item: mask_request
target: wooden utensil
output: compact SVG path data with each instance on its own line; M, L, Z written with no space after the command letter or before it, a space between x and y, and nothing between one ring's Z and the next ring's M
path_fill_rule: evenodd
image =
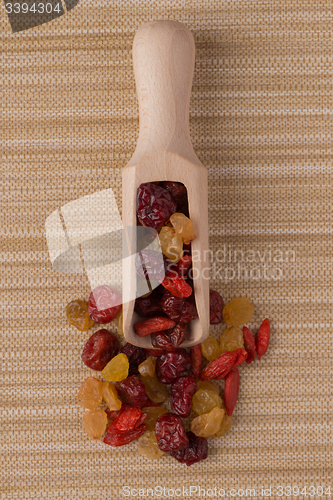
M131 159L122 172L122 213L124 228L137 226L136 209L136 201L137 189L141 183L157 181L175 181L183 183L187 188L189 207L189 212L197 237L192 243L193 271L194 291L198 317L190 323L190 334L181 347L188 347L203 341L209 334L209 269L208 246L208 197L207 170L198 159L191 143L189 132L189 106L195 58L195 46L193 37L189 29L181 23L172 21L154 21L143 25L136 33L133 44L133 63L138 97L140 125L137 147ZM134 324L142 319L134 311L134 300L137 278L133 259L123 259L123 329L126 340L136 346L152 348L150 337L140 338L135 334ZM128 234L128 244L132 247L131 236Z

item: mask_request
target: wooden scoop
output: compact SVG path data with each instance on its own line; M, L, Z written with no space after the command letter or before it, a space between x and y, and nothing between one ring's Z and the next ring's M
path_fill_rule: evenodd
M208 197L207 170L198 159L191 143L189 132L189 106L195 58L195 46L193 37L189 29L181 23L172 21L154 21L143 25L136 33L133 44L133 61L139 105L140 126L137 147L131 159L122 172L122 213L124 228L137 226L136 209L137 189L141 183L157 181L175 181L183 183L187 188L189 207L189 212L197 237L192 243L193 273L194 291L198 317L190 323L190 332L182 347L188 347L201 342L207 338L209 330L209 268L208 245ZM150 336L141 338L134 332L134 324L142 319L134 311L134 297L137 284L137 277L133 259L123 259L123 329L126 340L135 345L147 348L152 348ZM130 237L128 234L128 245L131 246Z

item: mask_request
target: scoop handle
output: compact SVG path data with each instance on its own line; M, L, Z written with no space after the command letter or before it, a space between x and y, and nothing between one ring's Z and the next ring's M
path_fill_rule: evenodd
M189 108L195 58L195 45L193 37L189 29L181 23L167 20L160 20L146 23L136 33L133 44L133 62L139 106L139 116L140 120L139 137L136 150L131 160L130 164L134 165L146 157L159 151L170 151L178 154L192 162L201 165L192 147L189 131Z

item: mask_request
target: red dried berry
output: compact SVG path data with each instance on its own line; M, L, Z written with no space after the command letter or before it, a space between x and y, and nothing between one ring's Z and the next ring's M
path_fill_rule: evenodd
M130 365L129 368L129 375L133 375L138 373L138 366L146 359L146 355L145 350L141 348L133 345L129 343L127 343L121 348L122 349L118 352L123 353L127 356Z
M181 463L183 463L189 466L202 460L206 459L208 455L208 443L207 438L197 436L193 433L190 430L187 435L189 442L188 447L182 450L173 451L169 454Z
M141 412L140 408L134 407L130 407L125 409L121 409L113 422L108 426L108 432L120 433L121 432L127 432L133 429L138 426L137 424L139 420L141 421L142 412ZM145 416L146 419L146 413Z
M261 358L266 352L267 351L270 337L270 324L268 319L265 319L259 328L256 338L256 348L258 356L259 361Z
M162 281L167 271L171 271L174 267L172 262L160 251L151 250L146 248L140 251L137 255L135 260L135 264L137 272L141 277L151 280Z
M200 378L202 380L219 380L225 377L228 372L233 368L235 361L237 357L237 351L227 352L222 353L210 362L204 369L201 373Z
M108 408L107 407L104 411L106 412L107 416L110 420L114 420L117 416L118 415L120 410L111 410ZM121 407L121 410L125 410L126 408L130 408L131 406L127 404L123 403Z
M118 353L119 343L116 337L106 329L101 329L93 334L88 340L82 352L82 359L86 366L97 371L102 371L108 362Z
M139 337L144 337L152 333L167 330L173 328L177 323L169 318L163 317L153 317L155 318L150 318L139 322L134 325L134 329L136 333Z
M202 364L202 351L201 344L197 344L189 348L191 349L190 350L191 364L191 370L194 378L198 379L199 378Z
M159 381L166 384L171 384L184 371L189 369L191 365L190 355L183 349L177 349L176 351L168 352L159 357L156 362L156 374Z
M166 291L160 301L160 305L164 313L171 319L178 322L187 323L191 321L197 317L197 313L196 306L194 300L194 296L192 295L188 298L181 298L174 296L170 291Z
M150 317L158 315L162 312L160 301L163 294L165 290L160 284L156 289L154 289L150 295L146 297L140 297L136 299L134 309L136 313L143 317Z
M194 378L190 376L183 376L178 378L172 383L171 388L171 408L174 414L184 418L189 416L191 411L192 405L192 397L197 390L197 386L196 382Z
M155 432L158 446L161 450L165 452L169 452L177 450L181 450L187 447L189 443L182 421L179 417L171 413L166 413L158 418L156 422L155 428Z
M173 213L175 213L177 207L176 203L169 192L164 187L151 183L142 183L137 190L137 215L142 225L148 227L157 228L165 224Z
M165 288L177 297L181 298L188 297L192 294L192 287L185 281L183 277L179 276L178 273L171 271L173 272L166 273L165 277L161 283L164 288Z
M247 351L245 349L239 348L234 351L236 354L237 355L234 363L234 367L240 366L243 362L247 359L248 355Z
M222 322L223 321L223 317L222 313L224 305L224 304L223 300L221 296L217 291L211 290L210 291L210 324L218 324Z
M107 432L104 438L103 442L108 445L116 447L118 446L122 446L129 443L137 438L143 434L146 431L147 427L144 423L138 427L130 431L123 433L119 433Z
M224 385L224 402L226 411L229 416L233 415L232 414L238 398L239 388L240 383L239 372L237 368L234 368L226 375Z
M147 356L159 357L166 353L165 352L165 351L161 349L153 349L145 348L144 350Z
M166 351L172 351L179 347L183 342L186 338L188 330L188 327L186 323L179 323L172 329L152 334L151 339L153 347L162 349Z
M89 297L88 305L88 309L89 315L92 320L97 323L107 323L113 320L117 315L120 311L122 306L122 299L120 295L117 291L106 285L102 285L95 288L91 293Z
M247 364L249 364L254 360L256 355L256 351L255 340L253 335L249 329L245 326L243 328L243 335L245 350L247 351L248 355L246 361Z
M132 375L122 381L116 383L116 387L118 394L122 401L132 406L137 407L144 407L148 400L148 397L146 393L144 384L140 378L136 375Z
M185 277L187 274L192 263L192 259L191 255L184 255L179 261L177 265L177 271L180 276Z
M170 193L172 197L179 207L187 203L187 190L184 184L178 182L170 181L164 181L163 183L162 181L162 186Z

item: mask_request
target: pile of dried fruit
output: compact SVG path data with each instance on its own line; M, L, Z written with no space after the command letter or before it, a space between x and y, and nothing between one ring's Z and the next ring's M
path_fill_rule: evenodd
M78 395L80 403L86 410L83 416L83 425L89 436L95 440L104 436L104 443L113 446L122 446L138 438L138 452L147 458L156 459L167 453L188 466L206 458L208 451L207 437L222 436L229 431L233 423L232 414L238 397L239 385L239 366L245 361L250 364L258 353L258 360L267 352L270 332L269 320L264 320L255 338L247 327L243 325L243 331L238 327L252 320L254 307L248 298L236 298L223 307L223 300L218 292L210 290L210 324L218 324L225 321L230 327L223 332L219 342L210 336L202 343L187 349L179 347L185 339L189 324L197 315L189 271L191 265L190 244L195 236L188 214L186 189L183 185L172 182L142 184L138 191L138 219L148 227L158 228L164 257L165 277L160 277L161 285L148 296L136 299L135 310L145 319L134 325L138 336L151 335L154 349L143 349L127 343L121 348L117 336L104 328L91 335L83 349L82 360L88 367L101 372L104 381L90 376L83 382ZM69 322L81 331L87 331L94 323L105 324L117 318L119 335L123 335L121 309L119 293L104 284L91 292L88 304L81 300L76 300L67 305L66 311ZM144 276L148 268L159 277L151 256L141 251L141 261L136 269ZM224 379L223 398L217 384L212 381ZM190 416L190 431L185 431L187 423ZM172 227L164 226L170 219ZM203 367L205 359L209 362Z

